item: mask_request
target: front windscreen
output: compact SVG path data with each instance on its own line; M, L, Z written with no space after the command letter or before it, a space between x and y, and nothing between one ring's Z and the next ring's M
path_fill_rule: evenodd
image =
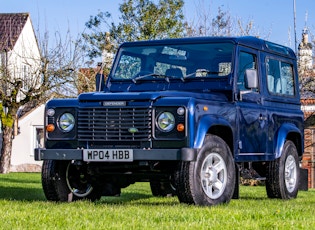
M228 76L231 72L232 66L233 44L229 43L211 43L205 44L187 44L157 45L145 46L121 47L113 67L111 75L111 80L120 80L145 81L163 79L171 80L172 79L184 80L189 79L223 78Z

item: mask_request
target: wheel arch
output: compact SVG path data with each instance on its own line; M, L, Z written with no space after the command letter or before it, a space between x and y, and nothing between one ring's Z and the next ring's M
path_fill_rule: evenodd
M228 121L226 120L225 119L207 115L202 117L199 122L198 127L196 131L196 136L194 146L196 148L201 148L204 141L206 135L208 134L212 134L218 136L224 140L226 142L230 149L233 155L234 155L233 135L232 128Z
M298 156L301 157L303 153L304 149L303 134L294 124L288 123L284 123L279 129L276 134L276 141L274 150L275 156L275 158L279 158L281 156L284 145L286 140L290 140L294 143L296 147L298 152Z

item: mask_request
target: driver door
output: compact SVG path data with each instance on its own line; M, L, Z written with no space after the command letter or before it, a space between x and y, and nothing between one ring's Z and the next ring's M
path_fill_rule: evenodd
M237 69L237 95L238 93L236 104L237 112L238 138L239 158L261 155L265 155L266 150L268 123L267 112L262 103L262 98L260 92L261 81L258 81L258 88L251 89L247 88L245 76L246 69L253 69L257 71L258 79L260 79L260 72L258 62L258 51L243 48L239 50Z

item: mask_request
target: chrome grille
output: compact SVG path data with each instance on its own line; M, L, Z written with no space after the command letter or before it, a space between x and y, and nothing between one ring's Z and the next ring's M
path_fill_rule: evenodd
M151 108L131 108L125 107L123 108L83 108L79 109L78 114L78 128L77 126L78 140L81 141L148 141L151 137Z

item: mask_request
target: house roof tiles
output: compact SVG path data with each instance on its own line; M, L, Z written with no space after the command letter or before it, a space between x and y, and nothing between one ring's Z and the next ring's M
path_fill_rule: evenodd
M19 37L26 22L29 16L29 13L0 13L0 51L7 50L12 50L16 42Z

